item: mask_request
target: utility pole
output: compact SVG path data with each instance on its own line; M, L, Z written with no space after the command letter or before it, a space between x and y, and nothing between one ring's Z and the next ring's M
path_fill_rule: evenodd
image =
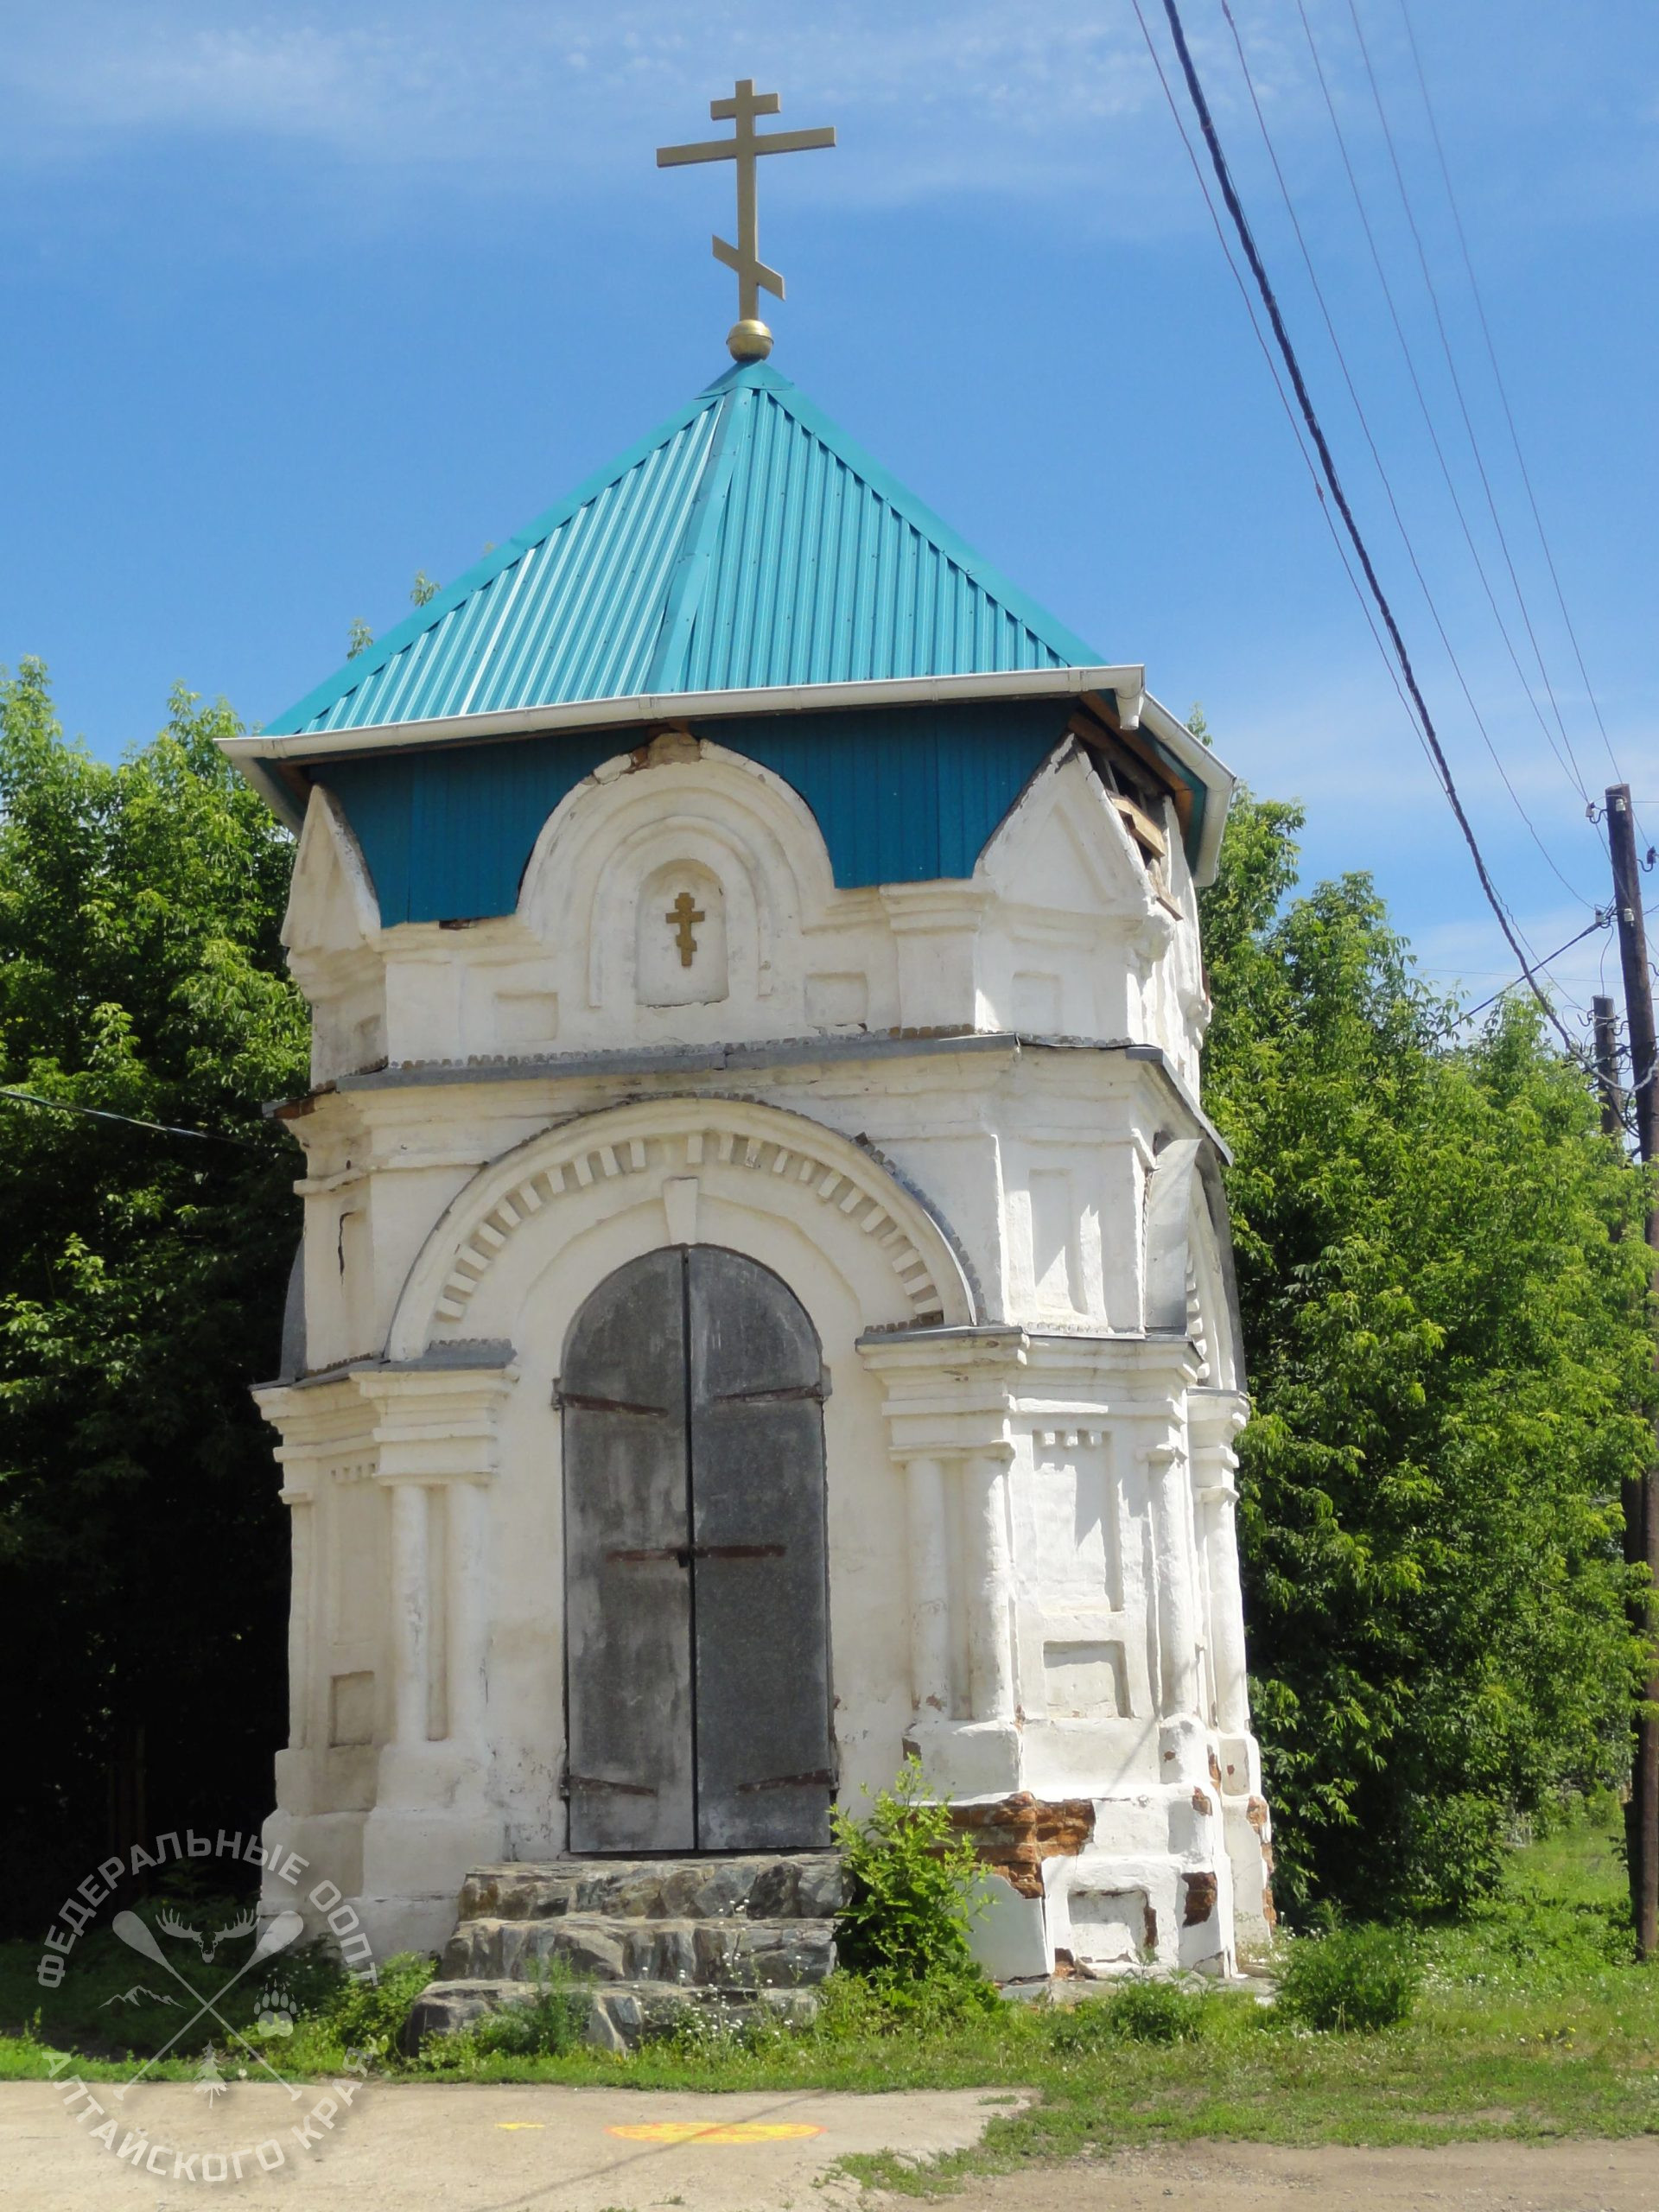
M1607 789L1605 800L1631 1066L1630 1090L1634 1099L1638 1151L1643 1164L1652 1163L1659 1148L1659 1056L1656 1052L1651 983L1629 786L1622 785ZM1631 1796L1627 1834L1632 1903L1638 1955L1644 1961L1659 1960L1659 1651L1654 1653L1645 1686L1645 1703L1636 1721ZM1647 1567L1651 1587L1640 1600L1638 1630L1653 1644L1659 1605L1659 1477L1651 1457L1646 1474L1624 1484L1624 1549L1628 1564ZM1659 1205L1648 1210L1645 1234L1650 1252L1659 1253ZM1597 1059L1602 1059L1602 1001L1597 1001ZM1610 1094L1604 1077L1604 1117Z
M1617 1136L1623 1124L1624 1096L1617 1077L1618 1056L1616 1006L1612 998L1597 995L1592 1000L1594 1053L1601 1098L1601 1124L1604 1135Z

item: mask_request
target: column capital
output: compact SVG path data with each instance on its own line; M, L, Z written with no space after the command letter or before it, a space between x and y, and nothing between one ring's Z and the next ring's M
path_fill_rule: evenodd
M1019 1328L958 1328L867 1333L856 1342L860 1357L883 1384L891 1458L900 1466L917 1458L953 1462L982 1457L1005 1464L1013 1455L1012 1429L1017 1377L1029 1350L1027 1334Z
M518 1376L516 1364L496 1368L385 1368L360 1372L357 1378L361 1395L372 1408L372 1438L377 1448L374 1478L381 1483L483 1483L493 1479L499 1469L499 1421Z

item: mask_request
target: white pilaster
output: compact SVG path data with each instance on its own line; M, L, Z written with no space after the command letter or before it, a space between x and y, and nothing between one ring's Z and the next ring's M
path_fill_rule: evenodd
M962 1462L969 1609L968 1630L972 1716L975 1721L1012 1723L1015 1712L1012 1638L1013 1586L1008 1535L1006 1468L1010 1452L998 1456L975 1454Z
M910 1643L913 1708L916 1715L948 1718L950 1713L949 1584L944 1475L938 1458L914 1454L904 1461L909 1562Z
M429 1576L427 1493L421 1483L402 1481L391 1484L393 1742L399 1751L409 1751L425 1747L429 1731L429 1680L431 1598Z

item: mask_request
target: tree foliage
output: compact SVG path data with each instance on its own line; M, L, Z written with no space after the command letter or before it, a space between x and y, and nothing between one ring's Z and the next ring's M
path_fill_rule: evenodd
M1255 1417L1241 1440L1241 1524L1253 1683L1283 1883L1293 1902L1319 1894L1366 1910L1455 1908L1492 1881L1505 1828L1565 1791L1618 1777L1626 1758L1633 1658L1620 1549L1619 1480L1645 1461L1649 1383L1643 1178L1605 1136L1583 1072L1544 1045L1531 1012L1508 1002L1472 1037L1421 983L1369 879L1351 874L1294 898L1299 810L1239 795L1203 917L1215 1015L1205 1052L1205 1102L1236 1155L1228 1182Z
M298 1233L292 1145L260 1117L259 1103L304 1084L306 1021L277 944L292 843L215 748L238 726L228 711L176 692L165 730L118 766L63 741L41 664L25 661L15 680L0 679L0 1084L63 1105L206 1130L235 1141L201 1141L0 1098L0 1605L11 1695L3 1842L9 1914L50 1910L110 1844L191 1822L257 1822L269 1805L270 1751L283 1736L282 1627L287 1548L269 1442L246 1386L276 1370L284 1285Z

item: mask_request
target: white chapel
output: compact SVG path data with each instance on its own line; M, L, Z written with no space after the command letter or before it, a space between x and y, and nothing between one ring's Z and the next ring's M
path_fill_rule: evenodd
M446 1976L507 1979L561 1947L589 1973L642 1986L701 1977L693 1892L793 1898L803 1936L821 1927L830 1807L888 1783L910 1753L983 1849L988 1905L976 1941L999 1978L1236 1967L1268 1939L1268 1822L1248 1713L1233 1449L1247 1413L1217 1141L1199 1101L1206 996L1195 893L1212 874L1233 779L1125 662L1109 662L1001 576L771 365L749 321L728 372L265 729L226 747L299 836L284 944L315 1015L310 1090L276 1109L303 1152L304 1230L279 1379L260 1389L292 1523L291 1719L268 1837L328 1870L385 1952L448 1944ZM622 1872L655 1869L646 1921L629 1929Z

